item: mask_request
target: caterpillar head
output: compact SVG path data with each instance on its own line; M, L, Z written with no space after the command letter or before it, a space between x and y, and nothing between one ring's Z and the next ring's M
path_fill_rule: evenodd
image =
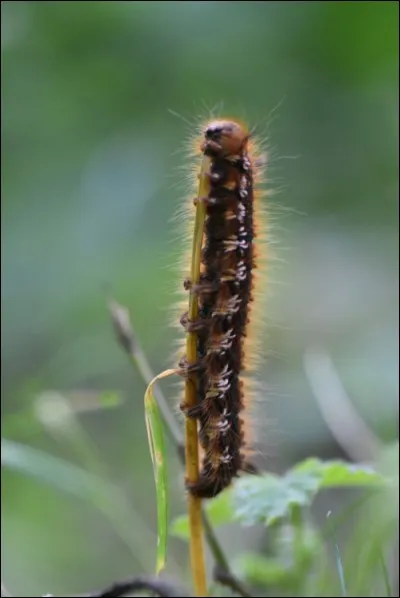
M241 125L234 121L216 120L210 122L206 127L204 133L204 141L201 146L202 152L224 157L235 156L241 153L245 146L249 138L249 132Z

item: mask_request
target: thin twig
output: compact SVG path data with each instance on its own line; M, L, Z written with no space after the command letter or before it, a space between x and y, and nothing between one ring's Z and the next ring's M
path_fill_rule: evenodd
M109 309L117 339L121 346L128 355L133 365L144 382L147 387L155 377L133 330L128 309L118 303L114 299L109 299ZM170 409L168 404L162 392L159 387L155 386L153 392L168 430L169 435L176 446L184 447L184 437L178 424Z
M158 578L144 577L136 577L138 578L129 579L125 581L115 583L104 590L98 592L83 594L80 598L117 598L123 596L129 592L130 593L135 591L146 590L153 592L158 596L166 598L181 598L188 596L187 590L177 587L172 583Z
M146 387L154 379L154 375L130 322L128 310L114 301L109 301L109 307L117 338L123 349L127 352L131 362L142 379ZM202 517L206 541L215 561L219 577L223 574L224 579L230 579L230 587L234 587L237 594L246 598L250 595L232 573L227 559L206 513L203 508ZM153 391L165 423L167 432L171 441L175 444L180 461L184 465L185 461L184 438L164 394L160 388L155 386Z
M230 569L228 561L219 542L218 541L213 528L207 515L203 508L202 515L203 523L206 540L215 562L219 569L224 571L228 574L230 574Z
M217 566L214 571L214 577L215 581L227 587L241 596L248 598L252 598L252 596L243 586L240 581L225 570L221 570Z
M73 595L73 598L121 598L128 593L145 590L149 591L162 598L183 598L189 596L187 590L180 587L171 581L163 579L146 576L138 576L122 581L114 583L106 588L101 590L77 595ZM43 595L53 597L53 594L47 594Z

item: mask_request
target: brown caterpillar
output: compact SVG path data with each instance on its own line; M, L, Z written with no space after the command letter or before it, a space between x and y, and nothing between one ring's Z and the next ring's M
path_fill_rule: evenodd
M229 486L234 477L246 467L246 456L250 445L248 418L244 417L249 408L251 392L243 377L246 370L254 366L258 351L254 330L260 324L253 309L255 297L255 269L259 266L260 254L255 245L260 219L255 188L260 172L261 165L251 133L239 122L231 120L213 120L205 126L200 150L212 160L209 173L210 189L208 196L195 199L205 203L206 215L200 281L192 290L198 296L199 318L189 323L186 311L180 321L187 331L196 331L198 363L188 366L185 357L180 361L181 374L187 377L194 370L197 375L197 404L193 408L181 403L180 407L187 417L193 417L199 421L199 436L203 457L199 480L194 484L186 484L190 493L201 498L212 498ZM184 289L192 288L190 279L185 279Z

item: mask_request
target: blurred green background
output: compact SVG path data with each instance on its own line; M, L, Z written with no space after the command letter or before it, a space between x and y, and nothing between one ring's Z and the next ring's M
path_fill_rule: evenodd
M353 405L383 443L397 437L398 361L398 2L1 2L2 112L2 436L86 468L114 485L108 506L97 496L97 511L92 502L83 500L78 480L50 461L44 464L50 483L44 485L22 453L14 458L33 475L2 469L2 578L15 595L82 592L136 572L153 570L156 544L156 501L143 412L144 385L115 342L107 308L104 284L131 312L134 327L155 373L171 365L170 356L177 334L169 325L174 296L183 281L175 263L179 252L174 215L185 200L183 147L190 129L189 123L208 116L217 105L221 114L246 118L267 139L269 151L268 183L274 250L279 259L274 262L265 305L268 326L261 376L263 390L257 402L257 438L264 468L281 471L305 456L333 457L344 454L324 420L304 369L304 352L319 345L329 352ZM172 446L168 444L172 516L184 512L183 478ZM258 536L224 529L220 537L232 555L246 543L257 547ZM171 573L187 568L187 547L179 540L171 540ZM161 383L175 411L179 401L174 381ZM334 494L326 508L339 508L342 497Z

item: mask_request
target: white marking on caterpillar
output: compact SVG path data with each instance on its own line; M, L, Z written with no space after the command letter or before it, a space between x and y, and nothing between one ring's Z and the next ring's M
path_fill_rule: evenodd
M236 313L239 309L242 301L242 298L238 295L234 295L233 297L229 298L226 304L219 306L213 310L211 315L212 317L219 316L231 316Z
M238 246L238 240L236 236L232 236L228 239L223 241L223 244L225 248L225 252L228 253L232 251L236 251L236 250Z
M246 209L243 203L241 201L238 205L239 213L238 218L240 223L243 224L246 214Z
M228 419L225 418L220 420L216 425L222 435L226 435L226 434L229 430L231 426L231 424Z
M232 457L229 453L229 449L230 448L226 447L223 453L220 457L220 462L224 464L227 464L231 462L232 461Z
M230 387L230 381L229 379L232 374L232 370L229 369L229 365L227 363L220 375L221 376L216 385L218 389L223 392L224 395L229 389Z
M236 276L237 281L241 282L245 280L247 277L247 269L245 264L243 260L240 260L238 264L238 268Z
M220 346L222 354L224 354L227 350L231 348L234 338L235 340L235 335L233 330L232 328L228 330L228 331L224 336L222 341L220 342Z
M211 379L206 396L208 398L215 398L224 399L226 393L229 389L231 385L230 382L230 377L232 374L232 370L229 369L229 364L226 364L220 373L218 377Z
M249 170L251 165L250 160L246 157L244 157L243 160L243 169L247 171L248 170Z
M234 330L231 328L220 338L216 339L210 344L209 349L210 352L219 354L224 355L228 349L230 349L235 338Z

